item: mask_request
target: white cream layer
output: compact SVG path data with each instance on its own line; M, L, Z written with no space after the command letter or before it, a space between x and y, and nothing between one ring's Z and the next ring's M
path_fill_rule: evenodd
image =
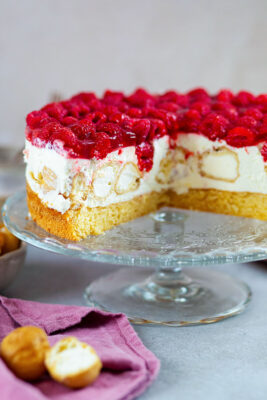
M194 154L188 157L183 167L183 173L180 172L180 179L177 179L173 187L178 193L186 191L191 188L202 189L214 189L238 192L246 192L267 194L267 175L263 158L260 151L260 146L253 146L238 148L232 147L222 140L214 142L202 135L194 134L183 134L178 137L177 145ZM177 170L181 170L181 165L177 164Z
M264 161L258 146L253 146L242 148L235 148L228 145L223 141L212 142L203 135L193 134L180 134L176 142L176 151L169 150L169 138L165 137L154 140L154 151L153 168L147 173L141 175L137 168L137 159L134 146L110 153L104 160L70 159L49 148L37 148L26 140L25 159L27 164L26 173L27 181L31 188L46 205L62 213L66 212L75 203L91 207L106 206L110 204L130 200L139 195L168 188L182 194L192 188L206 189L211 188L221 190L240 192L251 192L267 194L267 175ZM53 183L53 190L49 190L41 185L38 177L45 167L52 170L56 177ZM157 178L162 176L161 169L161 161L167 157L172 163L172 172L167 180ZM74 184L76 175L84 177L81 185L80 179Z
M91 159L69 159L59 154L54 150L47 148L37 148L27 141L24 152L27 165L26 170L26 179L32 190L37 193L40 199L51 208L64 213L71 207L71 200L68 198L72 191L73 181L74 176L80 173L84 175L87 187L91 186L92 190L90 190L85 200L79 198L79 202L89 207L106 206L110 204L129 200L136 196L154 191L159 191L164 187L155 180L160 167L161 160L166 156L169 146L167 136L154 141L154 151L153 168L141 177L134 166L138 164L134 146L124 148L119 151L115 151L109 154L105 159L101 160ZM42 172L44 167L51 169L57 177L55 189L47 192L38 182L34 177L38 179L38 174ZM138 181L136 189L123 192L123 187L132 186L137 178Z

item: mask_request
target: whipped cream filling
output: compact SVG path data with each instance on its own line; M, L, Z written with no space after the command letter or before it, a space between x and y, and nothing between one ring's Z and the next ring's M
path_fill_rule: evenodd
M72 208L84 206L91 207L101 207L116 203L130 200L135 197L150 192L171 189L179 194L187 192L190 188L201 189L214 189L239 192L250 192L267 194L267 175L263 158L260 152L260 146L253 146L241 148L235 148L228 145L222 140L214 142L199 134L179 134L173 150L169 148L169 140L167 136L154 140L154 149L153 168L148 172L140 173L134 146L128 147L112 152L104 160L90 159L74 159L68 158L50 148L37 148L27 141L24 152L27 165L26 170L26 179L31 188L47 206L63 213Z
M191 188L200 189L214 189L238 192L246 192L267 194L267 175L263 158L260 151L260 146L253 146L238 148L232 147L222 140L213 142L202 135L194 134L182 134L178 136L177 145L189 152L188 157L184 164L176 164L177 174L181 176L176 179L172 188L179 193L184 192Z
M168 186L157 182L156 177L159 171L161 162L167 154L169 147L168 137L166 136L154 141L154 148L153 167L148 173L141 174L137 166L138 162L134 146L127 147L110 153L104 160L90 159L69 159L49 148L37 148L27 141L24 152L26 164L26 179L31 188L47 206L63 213L65 213L75 203L79 208L81 204L90 207L103 207L113 203L127 201L136 196L154 191L159 191ZM50 170L55 174L53 182L47 183L43 171Z

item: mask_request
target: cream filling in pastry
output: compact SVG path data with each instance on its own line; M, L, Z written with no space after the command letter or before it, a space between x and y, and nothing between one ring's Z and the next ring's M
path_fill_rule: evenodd
M154 191L170 189L179 194L187 192L190 188L199 189L214 189L237 192L247 192L267 194L267 175L264 161L260 151L260 145L240 148L232 147L222 140L213 142L201 134L190 133L192 134L179 134L176 142L169 146L169 137L165 136L154 140L154 149L153 168L148 172L143 172L139 170L134 146L128 147L112 152L104 159L74 159L65 157L49 147L39 148L27 141L24 152L27 165L26 170L26 179L31 188L47 206L64 214L69 209L83 206L92 207L103 207L111 204L130 200L134 197Z

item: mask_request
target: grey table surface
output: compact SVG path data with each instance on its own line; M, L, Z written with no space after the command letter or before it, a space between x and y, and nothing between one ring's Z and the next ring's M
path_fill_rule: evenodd
M133 326L144 343L161 360L161 368L158 378L152 385L139 399L146 400L180 399L187 400L196 399L208 399L224 400L228 399L259 400L267 398L267 265L263 262L256 263L224 265L209 267L219 269L240 278L249 284L253 293L252 301L246 311L240 315L215 324L181 328L163 327ZM82 294L86 285L101 275L114 271L118 267L90 262L51 253L29 246L26 262L15 281L3 294L7 296L50 303L75 304L79 305L84 304Z

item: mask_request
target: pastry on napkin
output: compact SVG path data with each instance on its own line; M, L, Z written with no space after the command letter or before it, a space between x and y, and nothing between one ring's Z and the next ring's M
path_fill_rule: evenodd
M97 351L103 364L103 369L99 377L93 384L82 389L72 390L54 381L46 374L38 381L34 383L25 382L16 377L8 368L1 358L0 363L0 378L1 400L43 400L47 399L62 400L68 399L75 400L95 399L100 400L130 400L141 394L156 377L159 369L159 361L142 343L124 315L109 313L86 307L54 305L0 297L0 341L4 338L8 333L19 326L34 325L43 328L47 333L51 346L66 336L75 336L80 340L89 344Z

